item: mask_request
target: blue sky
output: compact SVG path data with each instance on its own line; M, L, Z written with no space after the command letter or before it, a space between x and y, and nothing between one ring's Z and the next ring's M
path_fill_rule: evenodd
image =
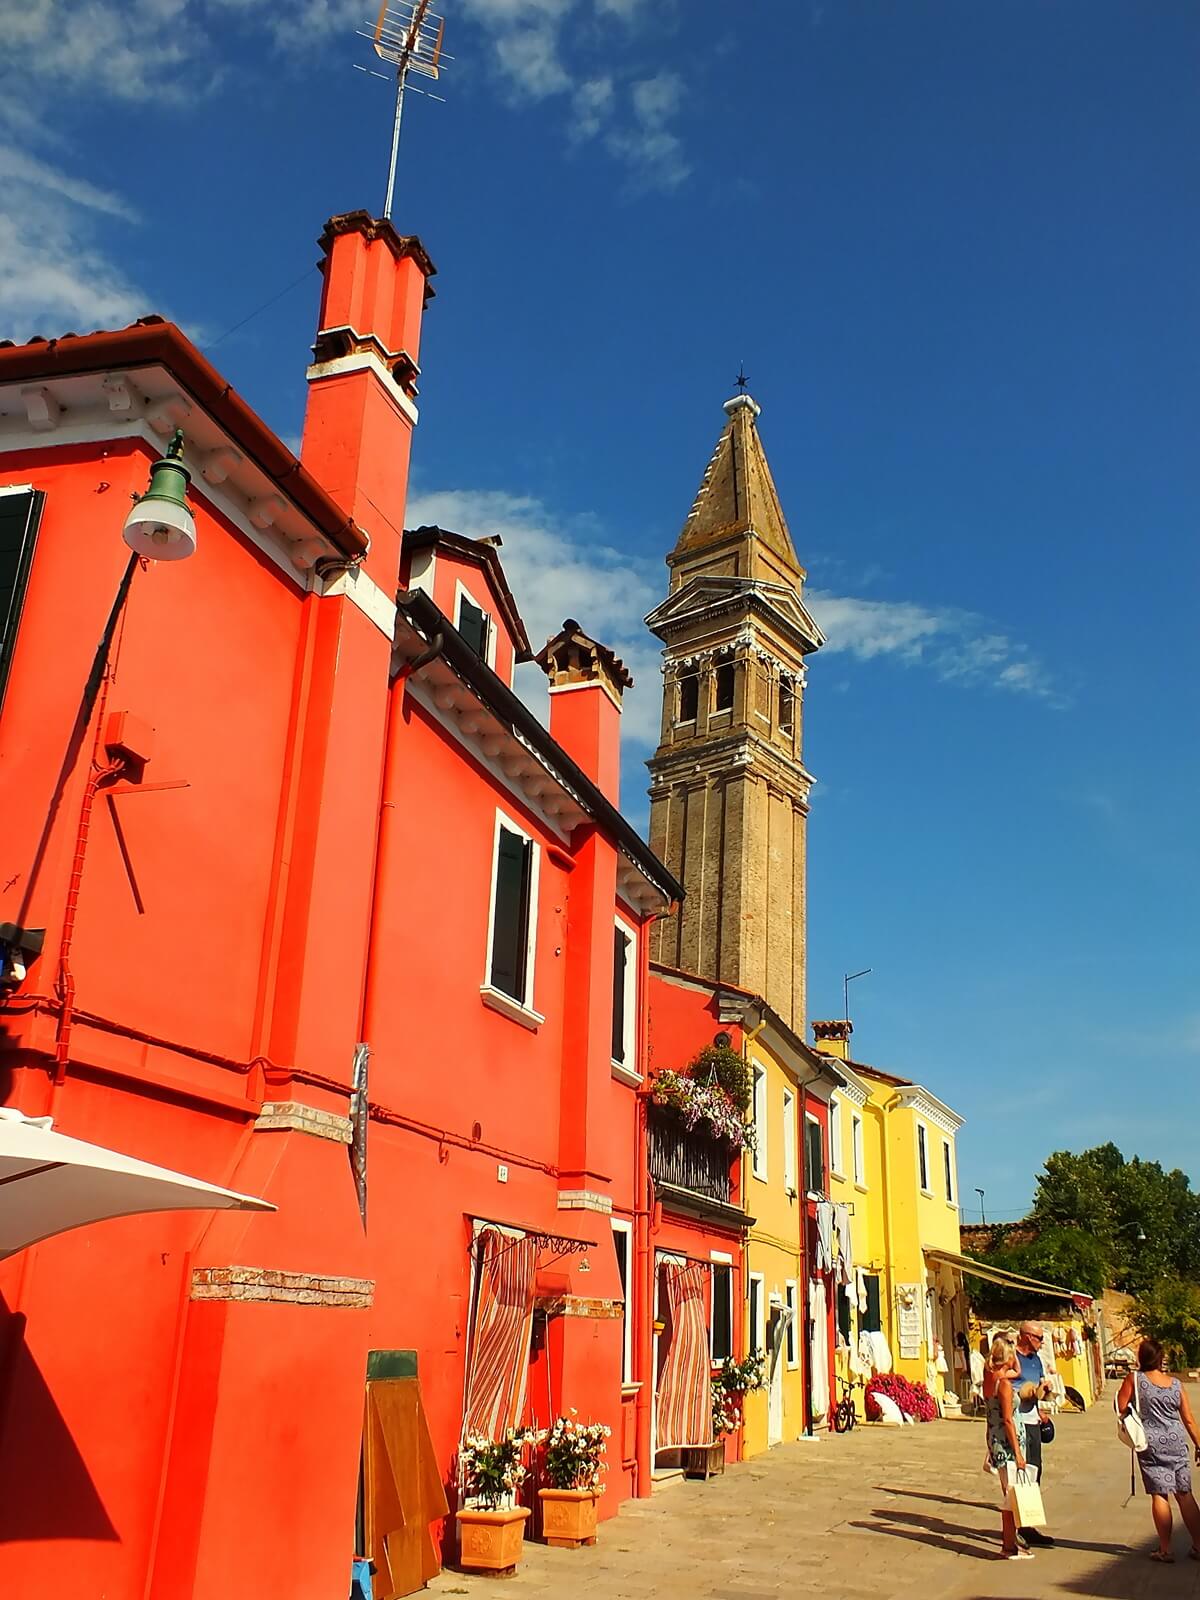
M1200 1054L1197 678L1200 175L1200 11L1191 0L746 0L460 0L449 6L447 104L409 102L396 222L421 236L440 269L425 332L414 512L469 532L497 531L535 639L571 613L619 647L640 679L627 714L627 809L645 820L643 759L656 714L657 662L639 619L666 589L663 566L715 440L740 360L763 409L760 427L830 646L812 663L806 707L806 761L818 779L810 832L810 991L813 1016L840 1014L842 972L873 967L852 993L861 1057L922 1080L969 1118L960 1142L961 1190L984 1186L990 1215L1018 1213L1045 1152L1106 1140L1199 1174ZM330 212L382 204L388 87L353 70L369 0L0 1L0 334L86 330L157 310L178 319L284 437L298 435L317 290L314 240ZM226 338L221 334L277 294L277 302Z

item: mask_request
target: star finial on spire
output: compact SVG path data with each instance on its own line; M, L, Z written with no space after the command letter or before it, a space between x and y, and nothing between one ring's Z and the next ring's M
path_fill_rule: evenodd
M740 393L745 394L748 388L748 379L744 371L744 362L739 363L739 371L735 380L736 386Z

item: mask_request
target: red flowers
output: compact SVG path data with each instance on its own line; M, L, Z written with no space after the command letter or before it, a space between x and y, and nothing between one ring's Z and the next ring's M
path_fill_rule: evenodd
M873 1398L876 1393L885 1395L893 1401L903 1413L923 1422L934 1420L938 1415L936 1403L923 1384L911 1381L894 1372L873 1376L866 1385L866 1415L869 1420L879 1420L882 1411Z

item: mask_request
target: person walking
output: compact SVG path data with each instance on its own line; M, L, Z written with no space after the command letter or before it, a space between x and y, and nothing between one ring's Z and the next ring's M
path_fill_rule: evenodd
M1032 1552L1018 1544L1016 1521L1008 1502L1008 1491L1011 1479L1010 1467L1022 1472L1027 1465L1021 1426L1019 1422L1012 1380L1015 1364L1015 1355L1012 1341L998 1335L992 1342L983 1379L983 1392L987 1422L987 1441L991 1464L998 1473L1002 1496L1002 1556L1010 1560L1032 1560Z
M1117 1405L1121 1415L1128 1410L1136 1392L1136 1404L1146 1436L1146 1449L1137 1456L1145 1490L1151 1497L1152 1516L1160 1547L1150 1558L1163 1563L1174 1563L1171 1540L1173 1526L1170 1496L1174 1494L1191 1540L1190 1558L1200 1561L1200 1508L1192 1494L1189 1437L1200 1458L1200 1432L1179 1379L1168 1375L1164 1370L1164 1348L1158 1340L1144 1338L1138 1348L1138 1371L1127 1376L1118 1392Z
M1016 1358L1020 1371L1019 1383L1019 1424L1024 1434L1023 1447L1030 1466L1035 1470L1038 1483L1042 1482L1042 1401L1049 1393L1040 1352L1045 1335L1042 1323L1035 1321L1021 1322L1016 1343ZM1030 1546L1053 1547L1055 1540L1040 1529L1022 1528L1018 1530L1021 1541Z

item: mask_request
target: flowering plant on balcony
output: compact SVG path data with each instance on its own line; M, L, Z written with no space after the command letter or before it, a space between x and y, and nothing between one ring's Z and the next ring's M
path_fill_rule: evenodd
M512 1503L515 1493L527 1475L524 1459L525 1446L537 1438L531 1430L517 1429L508 1432L499 1440L494 1441L479 1435L468 1436L461 1444L458 1456L459 1471L464 1495L468 1501L474 1500L485 1509L496 1510L504 1503Z
M936 1403L925 1386L919 1382L911 1381L896 1373L887 1373L873 1376L866 1385L866 1414L869 1420L879 1420L881 1409L873 1400L873 1395L882 1394L893 1400L902 1413L922 1422L934 1421L938 1415Z
M588 1490L598 1493L604 1490L602 1479L608 1465L605 1460L606 1442L611 1435L611 1428L600 1423L581 1423L575 1420L576 1413L572 1410L568 1415L558 1417L549 1428L539 1436L544 1447L543 1471L547 1484L556 1490Z
M712 1132L737 1149L754 1149L754 1129L743 1121L743 1115L727 1091L714 1079L706 1082L693 1077L687 1072L664 1069L651 1079L650 1098L654 1104L669 1107L678 1112L686 1128L691 1131L701 1122L707 1123Z

